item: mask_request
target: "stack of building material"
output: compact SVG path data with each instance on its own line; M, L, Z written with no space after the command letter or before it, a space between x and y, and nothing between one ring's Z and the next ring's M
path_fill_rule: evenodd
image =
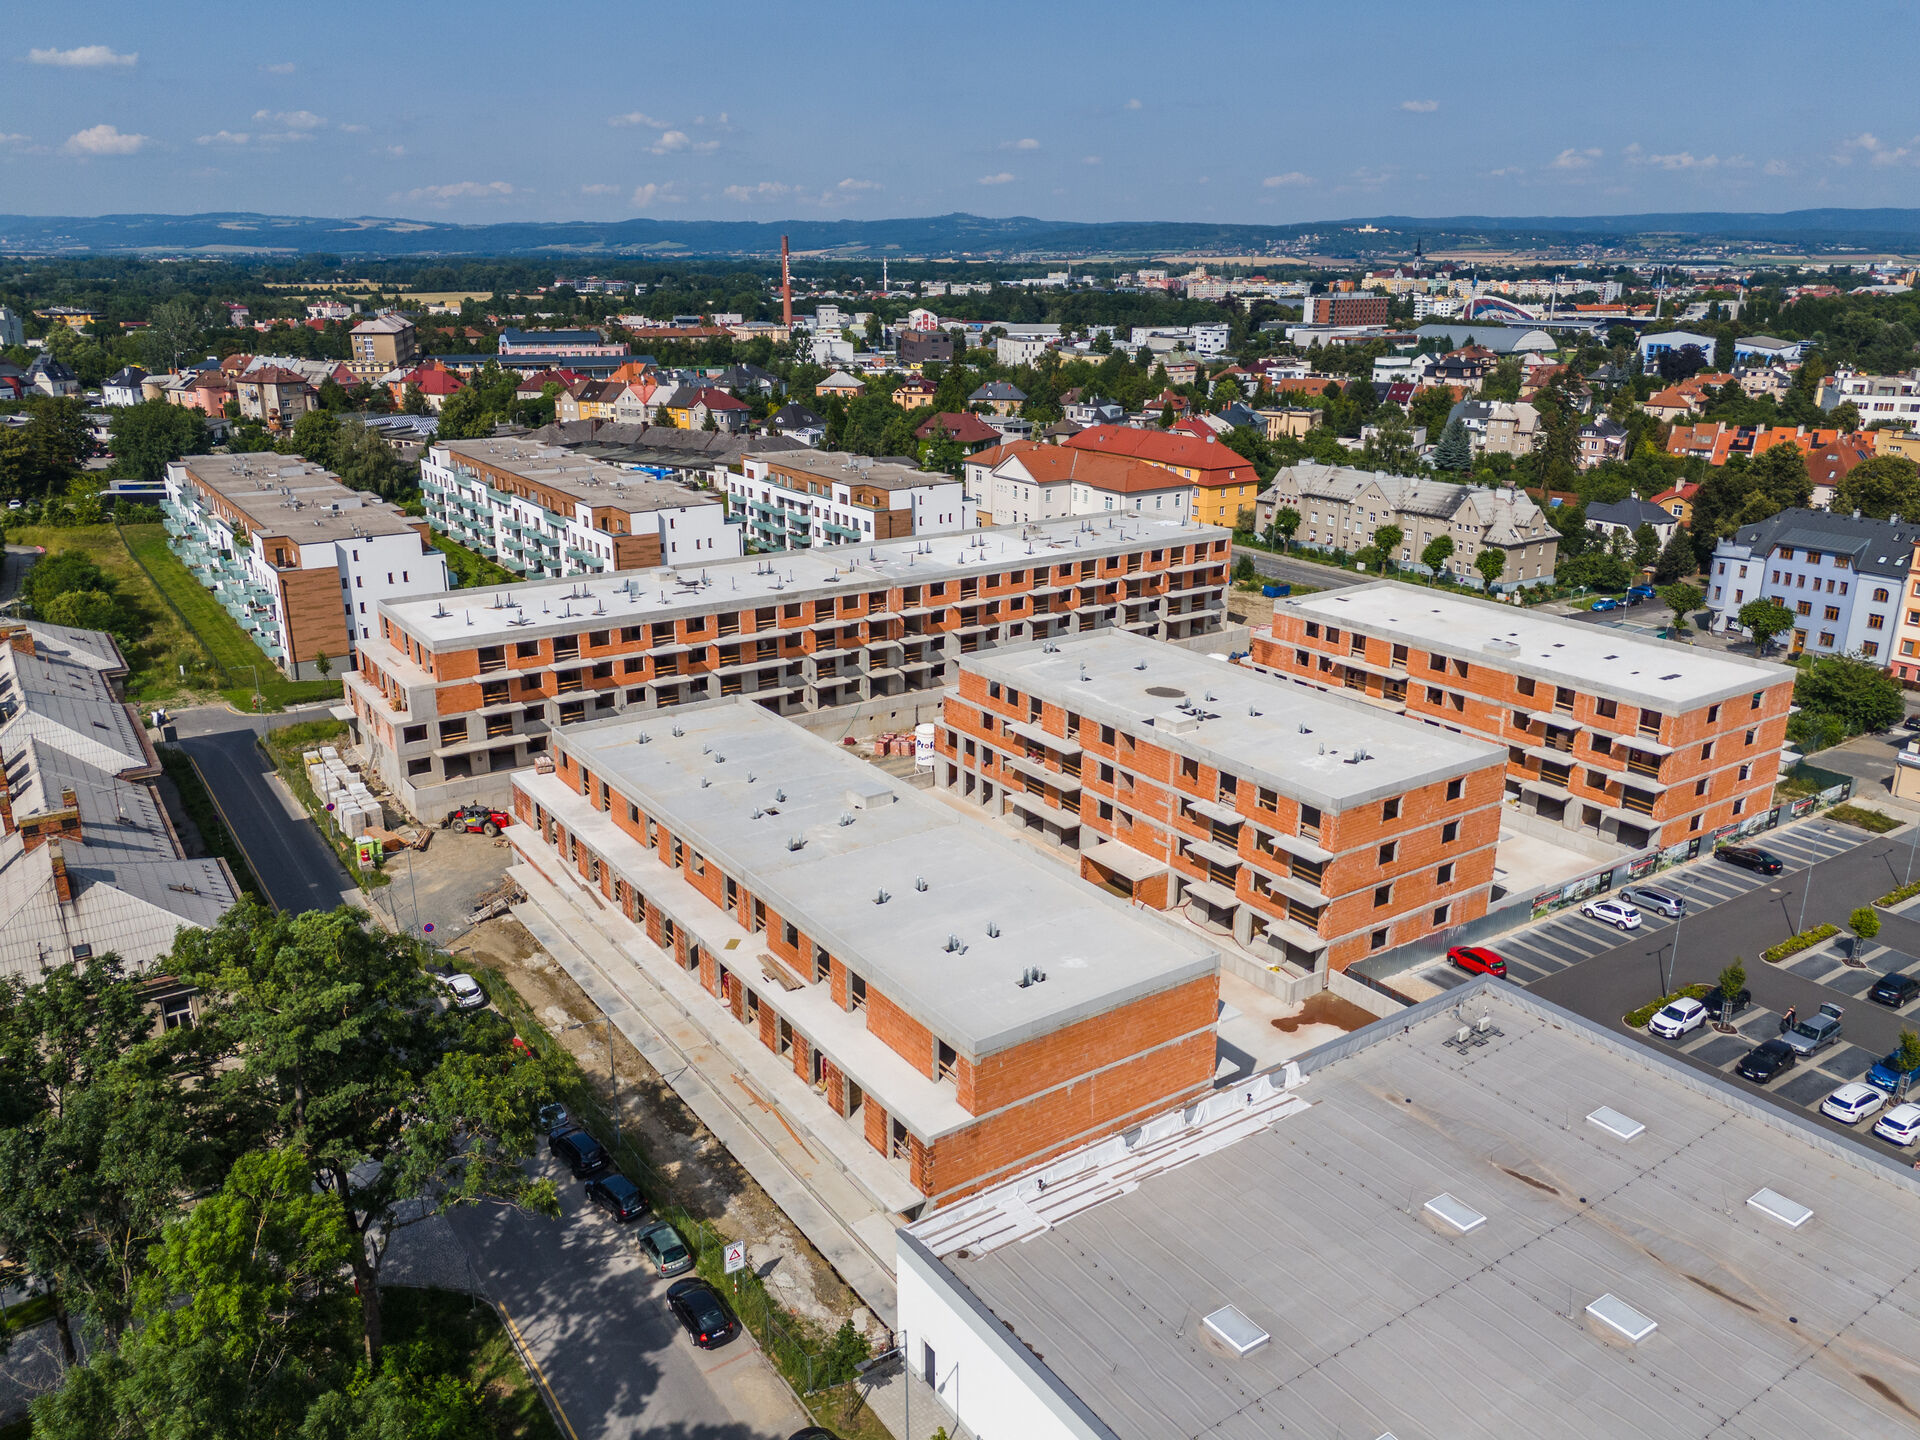
M352 838L362 835L370 827L379 827L383 819L381 808L360 776L341 758L334 747L329 746L302 754L309 781L315 794L345 836Z

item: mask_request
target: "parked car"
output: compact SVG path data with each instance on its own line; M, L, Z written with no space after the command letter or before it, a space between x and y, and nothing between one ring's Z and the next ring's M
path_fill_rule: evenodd
M1920 995L1920 978L1899 972L1892 972L1879 979L1869 992L1867 997L1870 1001L1898 1009Z
M539 1127L543 1133L550 1135L572 1128L570 1113L564 1103L552 1102L541 1106L538 1115Z
M725 1301L715 1289L702 1279L690 1278L675 1283L668 1291L668 1305L695 1344L703 1348L715 1348L725 1343L737 1333L739 1325Z
M665 1221L658 1221L641 1232L637 1240L642 1254L661 1276L681 1275L695 1266L695 1258L674 1227Z
M1913 713L1907 715L1902 722L1902 728L1911 731L1920 731L1920 713Z
M1615 898L1600 898L1586 902L1581 908L1582 914L1618 928L1624 932L1639 928L1643 922L1640 912L1626 901Z
M1782 1039L1801 1058L1809 1057L1838 1042L1843 1032L1843 1007L1828 1001L1823 1004L1815 1015L1799 1020L1783 1034Z
M584 1188L587 1200L617 1222L622 1223L635 1219L645 1213L647 1206L639 1187L615 1170L597 1179L589 1180Z
M1880 1117L1873 1127L1873 1134L1897 1146L1904 1147L1913 1143L1916 1138L1920 1138L1920 1104L1904 1103L1895 1106Z
M1593 602L1590 609L1596 612L1612 611L1622 608L1620 602L1610 598L1602 598Z
M1643 911L1649 910L1670 918L1681 918L1686 911L1687 903L1684 897L1658 887L1644 886L1635 886L1622 889L1619 893L1621 899Z
M1866 1082L1884 1091L1890 1096L1904 1096L1916 1083L1920 1083L1920 1074L1902 1069L1899 1064L1900 1052L1896 1049L1873 1064L1869 1069L1865 1078Z
M587 1179L612 1169L613 1162L610 1154L598 1140L583 1129L574 1129L549 1135L549 1151L568 1165L576 1179Z
M1849 1082L1834 1090L1821 1105L1821 1113L1844 1124L1852 1125L1869 1115L1877 1113L1885 1104L1888 1098L1886 1093L1870 1085L1860 1082Z
M1665 1038L1677 1039L1704 1025L1708 1017L1708 1009L1701 1001L1690 998L1681 998L1665 1006L1649 1019L1647 1027L1652 1034Z
M834 1433L822 1427L814 1426L809 1426L791 1435L788 1440L840 1440Z
M1778 875L1784 871L1784 863L1776 856L1758 847L1733 845L1719 847L1714 853L1717 859L1764 876Z
M485 993L475 980L467 974L457 972L434 977L450 994L453 1002L459 1009L482 1008L487 1002Z
M1716 986L1709 990L1703 1001L1708 1011L1723 1023L1729 1021L1749 1007L1751 1000L1751 990L1743 988L1734 996L1730 1007L1726 1006L1721 989Z
M1502 977L1507 976L1507 964L1504 958L1493 951L1480 947L1453 947L1448 951L1447 958L1455 966L1469 972Z
M1638 585L1629 588L1625 595L1630 604L1653 600L1657 596L1654 586Z
M1764 1085L1783 1072L1792 1069L1798 1058L1795 1052L1783 1039L1775 1038L1766 1041L1754 1048L1738 1063L1737 1072L1744 1078Z

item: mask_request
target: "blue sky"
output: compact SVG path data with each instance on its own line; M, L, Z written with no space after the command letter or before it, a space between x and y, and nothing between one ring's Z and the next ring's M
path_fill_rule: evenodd
M1762 0L1736 7L1618 0L1610 6L1244 3L917 6L825 0L809 6L333 2L317 7L20 6L0 40L0 211L36 214L234 210L466 220L922 216L956 210L1073 219L1182 219L1282 223L1375 214L1568 214L1920 204L1920 115L1911 104L1907 8L1868 0L1837 16Z

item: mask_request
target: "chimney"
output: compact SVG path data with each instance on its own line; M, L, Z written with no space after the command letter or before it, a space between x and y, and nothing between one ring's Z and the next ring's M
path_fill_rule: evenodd
M73 898L72 887L60 841L56 839L49 842L50 862L55 890L58 900L64 903L71 903Z
M0 636L5 636L11 648L15 651L30 655L34 653L34 639L31 630L22 624L0 629Z
M0 769L0 836L11 835L15 829L11 801L10 785L3 769Z
M783 324L790 332L792 323L791 290L788 237L783 235L781 241Z

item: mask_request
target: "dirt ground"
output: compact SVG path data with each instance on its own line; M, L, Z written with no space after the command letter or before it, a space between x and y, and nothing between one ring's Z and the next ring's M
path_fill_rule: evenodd
M1229 624L1246 624L1259 627L1272 624L1274 602L1256 590L1249 592L1230 589L1227 598L1227 616Z
M614 1069L618 1079L618 1119L624 1133L633 1137L667 1184L667 1198L734 1237L751 1237L750 1259L782 1305L829 1332L849 1317L863 1327L874 1323L857 1296L625 1038L615 1033ZM505 917L473 926L446 946L450 953L496 968L593 1082L603 1103L608 1101L607 1027L596 1023L582 1029L565 1029L569 1024L598 1021L601 1012L515 918Z
M398 929L421 933L419 927L429 923L435 926L431 934L445 944L467 931L467 919L480 893L500 880L515 856L507 839L435 829L427 850L389 852L384 867L392 883L374 892L371 902L389 913Z

